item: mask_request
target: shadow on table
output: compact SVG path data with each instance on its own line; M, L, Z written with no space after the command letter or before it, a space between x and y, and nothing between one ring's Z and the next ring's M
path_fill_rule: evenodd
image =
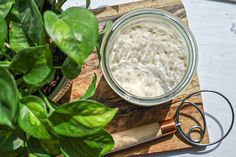
M211 146L209 146L209 149L206 149L206 147L194 147L186 149L185 149L178 151L174 151L159 153L146 155L142 155L142 157L169 157L181 154L194 154L198 155L203 154L207 154L212 152L218 148L221 144L221 142L218 143L218 144ZM205 116L210 118L214 121L215 121L217 125L218 125L220 130L221 136L222 138L224 135L224 131L223 127L220 122L219 122L217 118L216 118L212 115L206 112L205 111ZM137 155L136 157L138 157Z
M212 1L222 3L227 3L231 4L236 5L236 1L232 2L234 1L228 0L209 0L207 1Z

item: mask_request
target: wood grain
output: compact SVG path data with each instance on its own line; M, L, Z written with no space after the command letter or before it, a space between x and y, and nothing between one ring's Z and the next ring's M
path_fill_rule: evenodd
M117 115L109 125L107 129L110 133L114 133L146 124L173 118L175 116L175 112L182 99L189 94L200 89L197 73L189 85L178 97L167 103L158 106L150 107L142 107L131 104L119 97L109 86L105 80L101 70L98 64L98 58L95 51L88 59L82 70L81 75L73 81L73 84L70 90L61 101L74 101L80 98L80 97L87 89L95 72L98 76L96 92L93 99L103 103L111 107L117 107L120 109ZM135 9L146 8L159 8L170 12L178 16L187 26L187 19L184 7L180 0L149 0L145 1L119 5L93 10L99 20L100 24L100 29L104 28L104 23L108 20L115 20L124 14ZM169 136L140 145L133 148L111 154L107 156L129 156L146 154L162 152L187 148L193 147L184 142L177 133L176 135ZM185 125L183 125L183 129L186 133L189 128L198 123L202 125L202 120L200 114L194 109L190 107L186 107L182 113L181 120ZM191 99L191 100L199 105L199 107L203 110L201 94ZM207 132L202 142L207 143L209 142L208 134Z

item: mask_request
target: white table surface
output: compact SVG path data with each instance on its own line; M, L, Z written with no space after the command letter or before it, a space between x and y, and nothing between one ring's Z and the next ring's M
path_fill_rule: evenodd
M236 110L236 3L231 3L206 0L183 0L186 9L190 27L197 41L199 50L199 59L198 72L201 89L214 89L226 95L232 103ZM206 149L201 151L196 148L189 150L176 151L158 154L159 155L149 155L152 157L172 156L191 157L199 156L216 157L234 157L236 153L236 130L235 125L231 133L220 145L213 147L209 147ZM215 103L220 101L214 97L204 95L203 98L205 106L205 111L215 117L223 127L225 133L230 120L229 109L222 104ZM211 141L215 141L216 137L222 135L216 130L220 129L215 120L207 116L207 123ZM133 0L105 0L101 1L91 0L91 8L94 8L106 5L112 5L135 1ZM82 0L69 0L64 6L64 8L77 5L84 5L85 3L81 2Z

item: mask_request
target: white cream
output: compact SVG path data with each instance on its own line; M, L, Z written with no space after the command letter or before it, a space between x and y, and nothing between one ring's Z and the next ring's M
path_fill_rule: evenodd
M113 45L109 58L109 65L113 76L115 80L123 89L136 96L145 97L155 97L160 96L168 92L178 85L182 79L185 74L187 69L188 59L187 47L186 43L184 39L177 29L171 25L163 21L150 22L146 22L133 24L125 29L120 31L113 40Z

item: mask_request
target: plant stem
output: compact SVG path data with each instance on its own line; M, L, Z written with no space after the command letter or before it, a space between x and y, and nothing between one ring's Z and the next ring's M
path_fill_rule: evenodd
M56 9L59 10L60 10L62 6L67 0L63 0L59 2L56 4Z
M89 8L91 1L92 0L86 0L86 8Z
M45 95L40 91L38 91L41 97L42 98L49 109L49 115L51 115L55 110L52 106L51 104Z
M11 61L12 58L10 58L12 57L5 52L2 52L2 54L6 59Z
M54 66L55 69L62 69L62 66Z
M52 0L52 5L51 10L54 11L55 11L56 5L56 0Z

